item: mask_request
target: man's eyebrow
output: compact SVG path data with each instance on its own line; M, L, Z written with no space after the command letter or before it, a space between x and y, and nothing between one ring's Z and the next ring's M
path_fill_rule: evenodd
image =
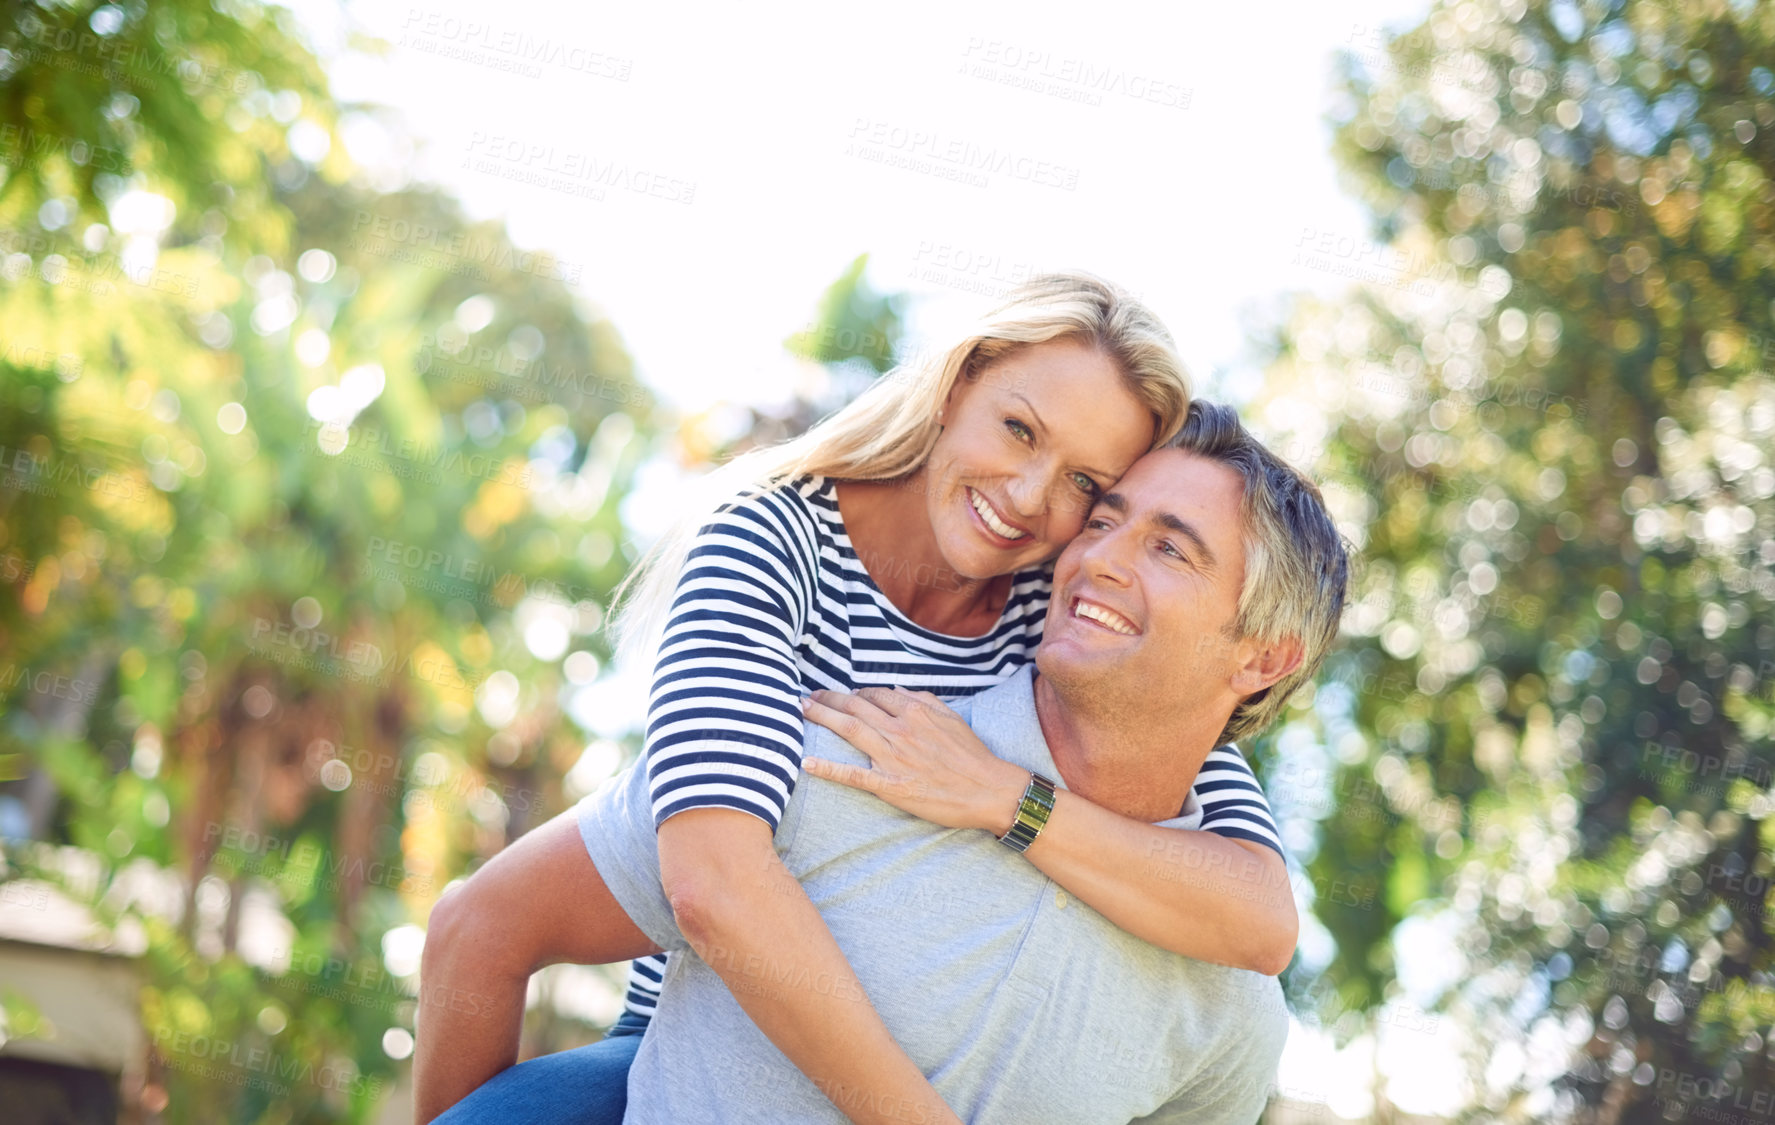
M1011 396L1021 403L1031 416L1037 428L1045 432L1049 431L1033 404L1020 392L1012 391ZM1114 481L1118 475L1106 471L1088 466L1081 466L1083 472L1094 477L1109 481Z
M1214 569L1218 564L1217 558L1202 536L1192 525L1170 512L1162 511L1151 517L1152 521L1186 538L1200 557L1203 569ZM1129 503L1123 494L1111 491L1098 498L1098 503L1107 507L1119 514L1126 515L1129 509Z
M1188 539L1201 557L1203 570L1216 568L1218 560L1203 538L1193 526L1170 512L1160 512L1154 517L1154 521Z

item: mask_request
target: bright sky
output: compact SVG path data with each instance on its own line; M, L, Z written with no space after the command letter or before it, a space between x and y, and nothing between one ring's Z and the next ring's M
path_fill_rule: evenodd
M475 217L502 216L520 246L549 249L580 272L579 292L616 322L646 382L673 404L695 410L725 399L763 404L786 396L795 376L780 341L807 323L819 294L859 252L869 251L875 284L916 294L912 331L922 338L968 318L1033 269L1089 268L1141 294L1171 327L1205 390L1242 399L1256 389L1242 346L1247 324L1266 322L1287 291L1340 291L1344 280L1294 262L1304 241L1367 239L1366 218L1337 186L1328 152L1333 54L1340 46L1374 57L1377 27L1409 27L1424 15L1426 0L1362 0L1296 5L1042 4L848 6L644 5L579 7L524 0L485 3L358 0L345 8L350 30L388 41L388 55L337 54L330 67L336 94L397 108L420 143L416 154L383 154L405 175L446 185ZM1379 1066L1400 1109L1450 1113L1461 1099L1454 1027L1408 1014L1382 1027ZM1296 1027L1278 1080L1284 1091L1355 1119L1369 1115L1374 1043L1364 1038L1340 1055L1324 1037ZM312 0L297 5L326 52L344 30L337 8ZM353 155L375 161L376 136L351 134ZM597 695L607 705L645 695L615 686ZM1410 959L1424 965L1444 947L1434 940Z
M1375 28L1421 16L1423 0L1362 0L1337 4L1099 6L914 4L886 10L825 4L781 7L766 20L754 6L567 6L527 0L488 4L361 0L346 9L358 28L393 45L385 61L346 56L331 68L337 93L398 106L423 144L411 172L446 185L477 215L503 216L520 245L549 248L582 269L580 291L614 318L647 380L666 397L694 408L720 397L767 401L785 392L781 338L806 323L818 294L858 252L871 252L873 280L918 294L925 331L971 316L1031 268L1083 266L1143 294L1172 328L1199 377L1238 359L1242 314L1291 289L1339 287L1341 280L1292 263L1304 233L1365 239L1364 217L1335 185L1324 123L1334 48L1373 51Z

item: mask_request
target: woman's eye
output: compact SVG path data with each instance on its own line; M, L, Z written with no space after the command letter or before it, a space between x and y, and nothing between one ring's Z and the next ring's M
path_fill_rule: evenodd
M1086 494L1095 495L1098 489L1095 481L1087 475L1082 473L1076 473L1071 476L1075 484Z
M1027 440L1032 437L1032 431L1023 423L1013 418L1006 418L1005 423L1006 427L1020 440Z

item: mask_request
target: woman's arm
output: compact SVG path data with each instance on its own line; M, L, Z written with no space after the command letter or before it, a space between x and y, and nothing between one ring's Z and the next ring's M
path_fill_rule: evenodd
M527 985L535 970L555 963L602 964L659 950L633 922L608 888L581 840L575 811L570 809L513 842L433 907L423 948L412 1075L415 1122L424 1125L517 1061Z
M1061 789L1047 824L1024 854L1046 875L1127 932L1166 950L1196 959L1276 975L1291 961L1298 934L1298 917L1284 859L1270 847L1201 831L1164 827L1123 816ZM1009 829L1030 774L992 754L959 716L927 694L866 689L855 696L820 691L805 707L807 718L834 731L873 759L873 770L810 758L803 763L807 773L873 792L898 808L946 827L984 829L1001 836Z
M776 854L769 825L755 816L722 807L680 812L659 828L661 876L681 932L698 955L718 974L759 1029L853 1122L960 1122L889 1033L822 917Z
M777 492L724 510L698 534L682 573L655 666L645 748L664 889L688 944L718 973L762 1032L854 1122L885 1121L899 1114L934 1123L959 1122L888 1031L804 889L780 864L772 839L799 773L804 725L798 702L802 687L794 650L815 600L815 544L793 497Z
M1162 827L1123 816L1061 789L1048 823L1024 853L1039 869L1125 931L1164 949L1206 961L1278 976L1292 960L1298 935L1298 917L1284 859L1270 847L1198 830ZM994 834L1007 832L1023 789L1020 784Z

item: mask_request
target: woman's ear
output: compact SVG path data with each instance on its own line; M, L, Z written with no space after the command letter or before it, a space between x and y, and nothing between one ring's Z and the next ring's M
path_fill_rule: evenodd
M957 408L977 379L977 375L972 371L971 364L964 366L951 386L938 412L937 419L940 425L944 422L948 412Z

